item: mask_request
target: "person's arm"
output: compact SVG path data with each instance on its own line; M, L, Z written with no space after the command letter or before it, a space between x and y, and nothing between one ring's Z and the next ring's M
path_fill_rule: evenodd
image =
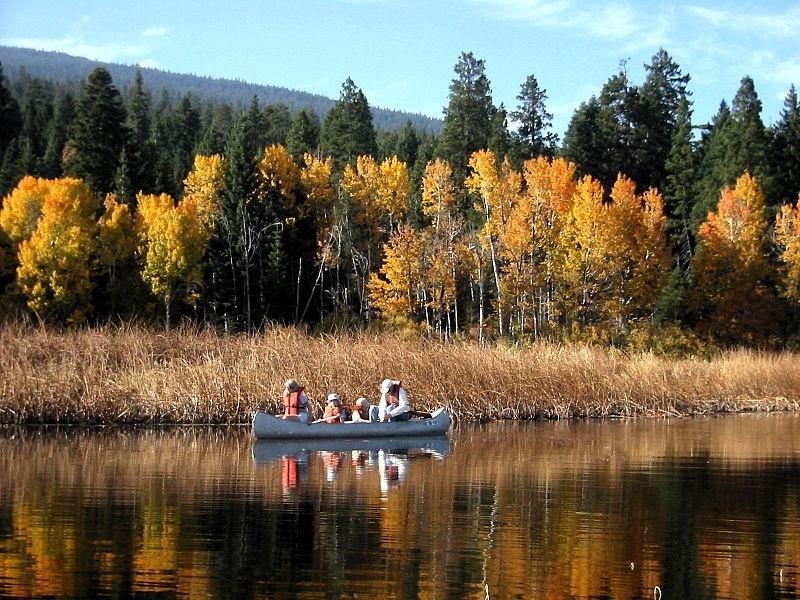
M381 394L381 398L379 402L378 409L378 413L379 421L384 421L386 417L387 409L387 402L385 394Z
M406 390L401 387L398 392L398 402L397 406L390 409L387 413L388 417L394 417L407 412L411 410L407 395Z

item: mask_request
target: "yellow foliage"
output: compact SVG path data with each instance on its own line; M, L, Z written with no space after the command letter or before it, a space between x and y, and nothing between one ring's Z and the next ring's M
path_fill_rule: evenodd
M283 197L287 208L293 207L295 202L295 190L300 180L300 172L294 160L284 146L276 144L265 149L264 154L259 164L259 173L262 186L268 190L275 190Z
M424 238L410 226L401 226L391 236L384 248L385 254L380 274L372 273L368 284L370 303L382 319L387 321L412 320L419 305L416 295L416 289L422 277Z
M670 268L671 258L667 248L662 196L653 188L641 195L636 194L635 183L621 174L612 189L610 203L603 203L603 187L595 180L585 177L578 183L571 210L560 240L564 257L563 271L568 310L577 310L583 319L600 317L622 323L638 317L647 317L651 315Z
M379 166L371 156L359 156L356 161L355 169L350 165L346 165L341 182L341 188L356 201L359 210L355 220L369 226L374 234L379 229L381 220L388 214L390 218L390 224L402 220L407 210L410 187L410 182L406 165L395 157L386 158Z
M181 288L190 300L201 277L201 262L209 240L209 233L194 202L182 202L176 207L171 197L165 194L159 196L139 194L138 199L139 207L136 226L140 241L140 251L144 258L142 277L156 296L168 306Z
M34 230L27 239L21 240L18 253L17 283L27 299L28 307L47 320L77 322L84 320L90 311L91 279L91 264L94 252L96 224L93 217L97 208L97 199L83 182L75 179L38 180L37 187L43 191L39 217ZM18 234L23 233L21 228L14 231ZM23 221L11 219L17 224ZM36 203L31 201L26 207Z
M49 189L50 182L48 180L25 176L11 193L4 198L2 208L0 212L0 226L14 244L18 244L32 235L36 228L37 223L40 217L45 195Z
M319 208L328 204L335 196L334 190L331 184L331 177L333 165L331 158L319 159L308 153L303 156L304 163L304 167L300 170L299 179L301 186L305 192L308 203L315 208Z
M472 172L465 182L469 190L479 195L483 203L482 208L486 218L484 234L494 236L501 234L510 215L513 206L518 200L521 191L522 179L519 173L513 170L507 157L498 168L494 153L487 150L474 152L469 161Z
M224 170L224 159L218 155L205 156L197 155L194 160L194 167L184 181L184 202L195 203L199 214L206 226L211 227L219 211L219 194L221 190Z
M331 183L331 178L333 163L331 158L319 159L307 152L303 158L304 165L300 170L300 184L305 194L307 207L313 212L317 233L317 255L320 262L330 267L335 263L336 258L332 250L332 237L331 232L334 221L333 201L335 197L335 192Z
M764 250L766 231L763 194L756 180L748 173L744 173L737 181L733 189L727 187L722 190L716 212L711 212L698 231L702 246L692 263L697 282L695 293L695 304L698 311L710 313L702 328L721 337L732 339L753 341L771 330L774 319L769 313L771 308L770 294L763 280L771 273Z
M455 200L455 189L452 170L448 162L437 158L427 164L422 180L422 205L423 213L427 216L436 218L437 222L440 215L448 211L453 207Z
M136 248L136 236L134 230L133 218L126 203L118 203L114 194L107 194L104 205L105 209L98 223L98 264L110 269L124 262L133 256Z
M781 257L785 266L783 286L785 297L800 303L800 197L794 207L790 205L783 205L777 216L775 228L775 235L776 241L781 251Z
M97 205L97 200L88 188L80 179L66 178L51 180L34 178L26 175L20 182L16 188L4 199L2 211L0 211L0 225L15 245L32 236L37 227L37 223L42 216L47 204L47 211L68 215L84 224L93 219Z

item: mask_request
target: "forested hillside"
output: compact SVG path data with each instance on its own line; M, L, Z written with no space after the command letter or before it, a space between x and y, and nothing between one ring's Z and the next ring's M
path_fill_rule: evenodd
M258 85L239 80L207 77L177 73L151 68L140 68L151 91L157 97L164 89L174 98L180 98L187 94L201 101L210 101L246 107L255 95L264 104L283 104L293 112L304 108L314 111L320 118L324 117L334 104L335 100L321 95L269 85ZM22 68L32 77L59 83L76 83L82 81L91 70L101 66L108 70L117 86L123 90L133 85L137 66L99 62L58 52L51 52L14 47L0 46L0 61L3 65L7 77L14 81ZM419 130L438 132L441 127L441 121L423 115L376 107L371 107L375 128L388 131L401 128L408 120Z
M409 122L395 131L377 131L365 93L349 78L343 83L339 99L321 121L315 113L251 98L246 106L152 92L147 70L136 72L131 86L121 89L108 70L94 67L79 88L22 74L10 82L0 75L0 195L0 311L7 315L29 314L46 322L66 324L135 317L171 324L181 318L211 324L225 331L252 331L272 322L306 323L324 327L360 327L373 323L442 338L579 340L695 354L712 345L795 346L800 342L800 110L794 88L789 88L779 122L765 126L753 80L745 75L731 103L724 99L712 123L692 123L690 78L664 49L646 65L644 82L636 84L623 69L575 111L562 145L552 131L546 92L532 74L521 84L517 107L495 106L484 62L467 52L456 63L440 135L422 131Z

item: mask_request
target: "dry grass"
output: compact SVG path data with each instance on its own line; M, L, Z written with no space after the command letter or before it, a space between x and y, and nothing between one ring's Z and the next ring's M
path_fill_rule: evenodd
M612 350L539 344L525 349L483 348L474 344L442 344L387 335L345 334L334 337L313 337L292 328L273 329L255 336L220 336L211 330L179 329L164 333L133 326L107 327L62 332L42 330L22 325L0 326L0 423L232 423L249 421L255 409L276 410L283 380L292 376L305 384L319 414L323 395L335 390L351 401L361 394L376 400L378 382L385 377L402 378L417 408L448 406L459 419L536 418L685 415L746 411L797 410L800 406L800 356L743 350L723 354L710 361L662 359L649 354L628 355Z

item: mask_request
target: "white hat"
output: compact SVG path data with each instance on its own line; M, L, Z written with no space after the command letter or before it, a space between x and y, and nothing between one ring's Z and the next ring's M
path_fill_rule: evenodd
M334 393L330 393L327 397L327 401L329 402L336 401L340 401L340 398L338 394Z
M393 385L400 385L401 382L398 380L384 379L380 385L380 389L381 393L388 393Z

